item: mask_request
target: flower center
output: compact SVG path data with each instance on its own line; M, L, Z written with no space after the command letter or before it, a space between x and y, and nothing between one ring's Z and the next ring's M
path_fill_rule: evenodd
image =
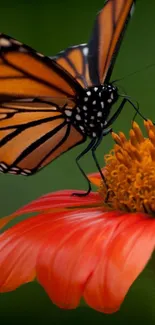
M148 134L148 138L145 139L137 123L133 121L133 126L130 132L130 137L128 141L125 136L121 131L119 134L112 133L112 137L116 143L113 150L109 154L105 156L105 161L106 165L104 171L105 179L106 177L107 188L102 181L99 192L103 198L107 197L107 203L110 208L124 210L132 212L145 212L155 214L155 127L150 120L144 121L144 125Z

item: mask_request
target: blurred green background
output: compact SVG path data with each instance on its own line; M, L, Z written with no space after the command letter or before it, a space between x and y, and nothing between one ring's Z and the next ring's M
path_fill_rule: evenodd
M104 0L91 1L87 0L83 1L59 0L55 1L41 0L0 0L0 31L5 33L31 46L37 50L47 55L54 55L59 51L71 45L88 42L96 12L102 8ZM14 292L0 295L0 324L24 323L51 324L77 324L81 323L100 324L124 324L142 322L153 324L155 320L155 275L149 265L132 287L120 311L113 315L104 315L91 310L85 307L81 307L74 311L64 311L54 307L43 290L37 283L26 285ZM129 25L117 59L111 80L126 77L119 84L126 92L130 96L138 101L142 114L155 120L155 0L138 0L135 12ZM1 217L12 212L17 208L42 194L61 189L85 189L86 185L75 163L75 158L84 146L82 145L61 157L35 176L27 178L10 175L0 175L0 196ZM121 130L128 134L134 112L131 106L127 105L113 127L115 131ZM103 156L111 147L113 143L109 135L103 141L97 153L100 164L103 165ZM89 154L82 162L84 168L87 173L95 171L95 166ZM128 78L127 75L137 70L142 71ZM149 64L154 64L153 68L145 69ZM142 121L138 120L142 126Z

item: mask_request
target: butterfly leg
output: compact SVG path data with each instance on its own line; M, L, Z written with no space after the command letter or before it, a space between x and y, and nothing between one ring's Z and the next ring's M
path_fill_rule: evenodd
M88 190L86 192L80 193L74 193L71 195L80 196L85 196L89 194L91 190L91 184L87 176L83 170L79 163L79 160L83 157L91 150L94 145L96 141L95 137L94 139L92 139L88 146L84 149L76 159L76 163L80 171L86 180L88 184Z
M104 130L103 131L101 135L96 142L92 149L92 156L98 170L105 185L107 189L108 189L108 188L104 174L103 174L98 161L96 155L96 150L100 144L104 136L110 133L112 130L113 129L109 128ZM107 197L106 196L105 202L107 201Z
M133 118L133 122L138 114L143 120L147 121L147 117L146 119L141 113L139 109L139 105L138 102L136 102L137 106L133 103L134 102L129 99L131 98L126 97L125 99L126 99L128 103L129 101L130 106L131 104L132 106L135 110L136 112Z
M112 124L117 118L122 110L125 104L126 103L128 102L131 106L132 104L132 106L136 112L134 115L133 120L133 122L138 114L143 120L147 120L141 113L139 109L139 105L137 101L136 102L136 106L133 102L127 95L123 100L119 107L115 113L108 122L106 126L108 126ZM122 95L119 96L123 97Z
M113 130L110 128L108 129L103 130L103 131L100 137L99 137L94 145L91 150L92 152L92 156L98 170L106 186L106 181L101 169L98 161L96 155L96 150L100 144L104 136L110 133Z

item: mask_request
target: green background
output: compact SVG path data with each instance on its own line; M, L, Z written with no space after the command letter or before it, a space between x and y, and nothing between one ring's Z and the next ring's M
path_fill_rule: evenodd
M96 12L102 8L104 1L100 0L93 1L83 0L74 1L66 0L49 1L45 0L10 0L0 1L0 31L13 37L47 55L54 55L59 51L71 45L87 42L90 35ZM64 311L54 307L43 290L37 283L26 285L13 292L0 295L0 324L24 323L51 324L77 324L81 323L100 324L122 324L142 322L152 324L155 320L155 275L152 269L153 261L138 279L132 287L119 312L113 315L104 315L85 307L81 307L74 311ZM111 80L126 77L119 84L126 92L130 96L138 101L142 112L145 116L155 120L155 0L138 0L135 12L129 25L117 59ZM0 175L0 215L3 216L12 212L17 208L43 194L60 189L85 189L86 185L75 163L75 158L84 146L82 145L58 159L35 176L27 178L10 175ZM113 127L115 131L122 130L128 134L134 112L131 106L127 105ZM99 162L103 166L103 156L111 147L113 143L109 135L103 141L98 151ZM87 173L96 171L92 158L89 154L83 161L83 166ZM127 77L132 71L141 70L133 76ZM153 64L152 68L147 69L146 66Z

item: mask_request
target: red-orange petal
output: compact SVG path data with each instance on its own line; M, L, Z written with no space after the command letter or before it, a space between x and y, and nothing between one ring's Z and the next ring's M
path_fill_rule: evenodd
M102 256L102 241L108 241L112 234L116 226L116 222L109 222L109 220L111 213L107 212L103 214L102 210L91 209L93 210L80 210L74 211L64 214L64 220L61 220L59 228L48 235L40 251L37 262L37 277L42 286L43 286L53 302L60 307L67 309L76 308L84 292L88 282L96 268ZM112 213L113 217L117 218L121 213L116 211Z
M100 186L102 178L101 177L100 173L98 172L96 173L92 173L87 175L87 176L91 183L98 187Z
M35 278L36 272L36 259L40 248L42 244L42 241L48 231L48 226L45 230L42 225L46 224L47 220L46 216L41 215L36 217L30 218L19 223L6 231L0 235L0 292L4 292L13 290L23 284L31 281Z
M155 243L155 220L149 219L143 214L130 214L127 216L122 216L114 233L111 241L106 243L103 253L103 257L98 264L95 271L87 284L84 296L87 303L94 308L105 313L112 313L118 310L124 298L133 282L141 272L147 263L154 249Z
M77 196L72 196L73 192L80 193L80 194L84 191L75 190L77 191L67 190L61 190L63 191L58 191L54 193L51 193L44 195L20 208L14 212L14 213L9 216L4 217L0 219L0 229L1 229L10 221L20 215L30 213L37 212L41 212L56 211L64 210L80 206L87 206L96 205L101 203L101 200L98 194L99 193L92 192L88 195L83 197Z

